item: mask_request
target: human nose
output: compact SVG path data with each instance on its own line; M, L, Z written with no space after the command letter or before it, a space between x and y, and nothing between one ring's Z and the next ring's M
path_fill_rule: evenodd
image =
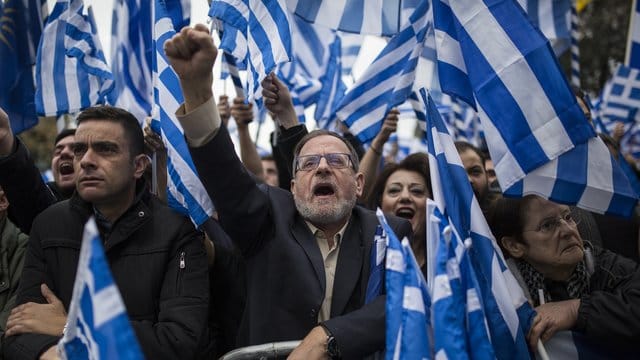
M84 169L95 168L95 160L93 152L89 147L82 155L79 160L81 168Z
M410 192L408 188L403 188L400 193L400 201L402 201L406 202L411 200L411 196Z
M327 160L324 155L322 155L319 160L318 165L316 169L316 172L325 172L329 171L330 167Z

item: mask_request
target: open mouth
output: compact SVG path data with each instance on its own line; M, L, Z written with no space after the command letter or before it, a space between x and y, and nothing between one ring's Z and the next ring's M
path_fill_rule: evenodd
M62 163L59 167L59 173L62 175L69 175L74 173L74 169L72 164L70 163Z
M415 214L415 212L413 209L409 208L401 208L397 210L396 210L395 214L396 216L410 220L412 219Z
M314 196L330 196L335 194L335 191L332 185L328 184L320 184L315 187L313 191Z

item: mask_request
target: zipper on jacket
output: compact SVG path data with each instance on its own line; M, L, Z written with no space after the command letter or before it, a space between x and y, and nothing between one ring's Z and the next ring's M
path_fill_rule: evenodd
M182 278L186 267L186 263L185 258L186 254L184 251L180 252L178 268L176 280L176 285L175 290L177 294L181 294L182 292Z

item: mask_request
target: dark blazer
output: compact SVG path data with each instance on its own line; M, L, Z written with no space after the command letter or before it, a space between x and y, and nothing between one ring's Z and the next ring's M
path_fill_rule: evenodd
M247 267L247 302L239 333L239 346L252 345L277 341L300 340L315 326L325 292L325 277L323 260L315 238L297 211L291 193L278 188L256 184L236 155L226 128L221 128L216 136L204 146L189 149L201 179L215 204L222 226L243 253ZM384 295L367 305L363 305L369 273L371 245L378 222L374 212L357 206L353 211L340 246L331 307L331 319L323 323L335 337L344 358L359 358L383 348L385 339L385 320ZM412 234L409 221L393 218L389 221L400 238ZM219 312L225 309L212 309Z

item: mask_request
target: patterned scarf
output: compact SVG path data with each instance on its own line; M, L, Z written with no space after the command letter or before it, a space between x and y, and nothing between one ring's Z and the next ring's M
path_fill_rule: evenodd
M527 287L535 306L539 306L540 302L538 296L538 290L542 288L546 302L554 301L559 299L552 299L551 295L546 286L549 282L542 274L533 268L530 264L525 261L518 259L515 262L520 273ZM581 260L576 267L576 268L567 281L563 283L567 293L571 299L579 299L585 294L589 294L590 282L590 275L585 265L585 261Z

